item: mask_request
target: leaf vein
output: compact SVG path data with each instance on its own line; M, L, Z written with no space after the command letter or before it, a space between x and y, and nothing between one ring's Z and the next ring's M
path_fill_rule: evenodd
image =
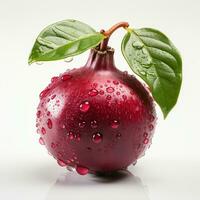
M52 27L52 31L56 34L56 36L64 39L70 41L74 41L72 40L76 39L76 37L70 34L65 32L66 31L60 30L58 27L54 26L56 27ZM61 33L57 32L60 31ZM62 32L64 34L61 34ZM57 29L58 31L56 31Z
M177 61L177 58L172 54L170 54L172 53L165 50L161 49L157 47L149 46L145 44L146 47L149 48L153 48L159 50L163 52L169 53L175 60L178 65Z
M167 45L171 48L170 43L168 42L164 42L163 40L159 40L153 37L145 35L139 34L136 35L140 36L142 39L142 37L152 39L163 43Z

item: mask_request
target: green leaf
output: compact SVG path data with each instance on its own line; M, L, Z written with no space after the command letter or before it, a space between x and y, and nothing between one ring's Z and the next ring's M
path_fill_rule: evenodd
M153 96L156 102L157 102L161 109L165 118L174 106L176 104L177 100L180 90L182 79L182 63L181 58L177 50L172 43L164 34L157 30L149 28L144 28L135 30L129 29L127 33L124 37L122 43L122 53L132 70L145 81L150 88Z
M68 19L68 20L61 21L53 24L45 28L39 35L36 40L29 57L29 64L39 61L50 61L62 59L80 54L87 50L96 46L104 39L104 35L97 32L89 26L79 21L73 20Z

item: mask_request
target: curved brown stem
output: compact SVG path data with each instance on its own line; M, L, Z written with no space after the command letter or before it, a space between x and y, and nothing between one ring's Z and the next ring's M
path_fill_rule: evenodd
M109 37L106 37L100 44L100 48L98 48L102 51L105 51L106 50L109 39ZM100 33L104 34L105 32L105 30L101 30Z
M113 32L119 28L124 27L122 28L126 28L130 25L129 24L128 22L120 22L116 24L106 31L103 32L104 36L109 37L110 37Z
M113 32L119 28L124 27L122 28L126 28L130 25L129 24L128 22L120 22L114 25L109 29L106 31L102 30L100 31L106 38L101 42L100 46L100 50L102 51L106 50L109 39L109 38L112 34Z

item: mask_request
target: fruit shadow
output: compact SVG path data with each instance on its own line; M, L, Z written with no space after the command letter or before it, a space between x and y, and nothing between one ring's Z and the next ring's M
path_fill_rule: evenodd
M56 181L52 186L46 196L46 200L63 200L68 198L73 199L80 200L78 199L84 200L88 200L93 199L91 200L106 199L116 199L116 200L120 199L127 200L131 199L144 200L149 200L148 196L147 187L143 185L143 184L140 178L135 176L128 170L119 171L114 173L105 175L106 174L96 174L98 175L89 174L85 176L81 176L73 172L67 172L60 175Z

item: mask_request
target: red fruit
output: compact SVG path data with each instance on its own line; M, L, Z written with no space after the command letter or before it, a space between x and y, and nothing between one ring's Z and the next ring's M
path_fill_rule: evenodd
M156 117L153 100L148 91L135 77L122 72L115 67L113 59L113 50L109 49L103 52L93 49L85 66L62 74L59 78L54 78L50 85L40 94L41 98L37 113L37 128L39 129L41 137L40 142L45 145L48 150L58 162L62 166L70 166L75 167L78 173L83 175L89 172L108 172L127 168L131 164L136 162L136 161L150 145L155 126Z

